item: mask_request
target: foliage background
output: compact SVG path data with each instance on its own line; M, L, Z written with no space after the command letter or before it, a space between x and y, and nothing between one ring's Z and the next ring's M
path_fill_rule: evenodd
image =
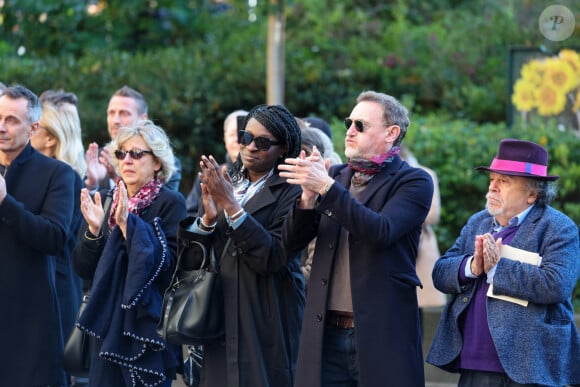
M286 30L286 82L285 105L297 116L318 115L331 123L336 150L342 153L344 130L340 120L349 113L359 92L366 89L382 90L401 99L412 111L412 126L406 141L423 164L435 169L440 179L443 209L437 232L442 252L451 245L469 215L483 207L487 175L474 172L473 166L490 164L500 138L515 137L540 142L550 150L550 173L560 174L560 195L555 204L580 224L580 139L558 129L555 120L525 127L505 125L508 102L509 47L514 46L533 47L549 53L565 47L580 47L579 23L572 37L559 43L546 40L539 31L537 17L552 1L510 0L441 0L433 2L416 0L373 1L369 0L298 0L285 2ZM107 141L105 112L110 95L124 83L142 91L150 104L149 116L166 129L184 166L183 194L187 194L194 178L199 155L209 152L223 158L222 123L228 112L265 102L266 55L268 1L259 0L253 9L243 0L230 1L230 5L204 0L84 0L0 0L0 82L21 83L40 94L44 89L61 88L77 93L85 143ZM572 9L580 21L577 4L563 0L558 3Z

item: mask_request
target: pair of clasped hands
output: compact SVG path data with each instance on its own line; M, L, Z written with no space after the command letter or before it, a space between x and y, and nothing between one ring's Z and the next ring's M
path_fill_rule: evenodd
M105 216L100 193L96 192L94 196L94 202L87 188L83 188L81 191L81 211L86 222L87 222L90 233L96 237L100 237L102 227L105 220ZM125 239L126 239L126 235L128 214L128 195L125 183L120 178L117 183L118 193L119 197L118 204L115 211L115 222L119 227Z
M312 152L308 157L303 149L297 158L289 158L285 159L285 164L281 164L277 167L280 171L279 175L284 178L288 183L301 186L302 190L301 201L297 204L301 208L313 208L317 197L326 193L327 187L335 181L328 175L328 170L330 166L330 160L323 158L316 146L313 146Z
M490 233L487 233L482 235L477 235L475 241L475 250L471 264L471 271L474 275L479 276L484 273L488 273L497 263L501 258L501 254L502 238L500 238L496 241Z
M213 156L208 156L202 155L200 163L201 172L198 173L201 183L202 201L204 208L204 214L202 218L202 223L207 227L211 227L215 226L218 213L225 210L228 215L236 214L241 210L241 206L236 199L233 190L233 185L231 179L228 174L226 165L220 166Z

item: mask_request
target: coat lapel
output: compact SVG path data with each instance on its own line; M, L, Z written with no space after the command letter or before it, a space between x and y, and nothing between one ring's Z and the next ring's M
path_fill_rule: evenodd
M274 174L267 180L264 186L261 191L254 195L246 204L243 208L249 213L254 213L258 211L262 208L269 206L277 200L272 191L272 187L285 183L285 180L278 175Z
M402 166L402 159L396 155L392 162L388 163L382 170L369 181L367 187L363 191L359 199L360 203L367 205L376 192L385 184L389 181L391 176L395 174ZM354 173L346 164L338 173L335 177L335 180L342 184L345 188L350 189L351 179Z

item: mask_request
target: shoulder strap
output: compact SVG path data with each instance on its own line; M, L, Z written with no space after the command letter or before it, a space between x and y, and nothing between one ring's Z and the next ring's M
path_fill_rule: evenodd
M231 242L231 237L229 237L226 242L222 251L222 254L220 258L219 262L216 260L213 248L212 247L211 254L211 263L214 271L219 273L221 265L225 256L227 253L229 246Z
M103 205L104 213L106 214L109 210L111 206L113 198L113 189L112 189L108 191L105 197L105 201Z

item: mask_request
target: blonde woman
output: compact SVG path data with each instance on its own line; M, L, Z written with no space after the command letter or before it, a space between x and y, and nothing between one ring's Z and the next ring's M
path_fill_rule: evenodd
M84 151L81 139L81 128L79 116L75 105L69 102L53 100L42 102L42 113L38 127L31 137L31 145L41 153L48 157L57 159L70 165L75 172L75 190L73 212L73 217L64 249L55 258L55 282L60 310L62 335L65 341L73 328L82 296L82 280L74 272L71 260L72 251L77 241L77 235L82 219L80 208L80 193L83 185L81 177L85 175L86 167L84 156Z
M52 102L43 102L42 107L42 113L39 126L36 132L31 138L32 146L45 155L68 163L80 177L84 177L86 170L86 166L81 134L81 125L76 106L69 103L56 104Z

